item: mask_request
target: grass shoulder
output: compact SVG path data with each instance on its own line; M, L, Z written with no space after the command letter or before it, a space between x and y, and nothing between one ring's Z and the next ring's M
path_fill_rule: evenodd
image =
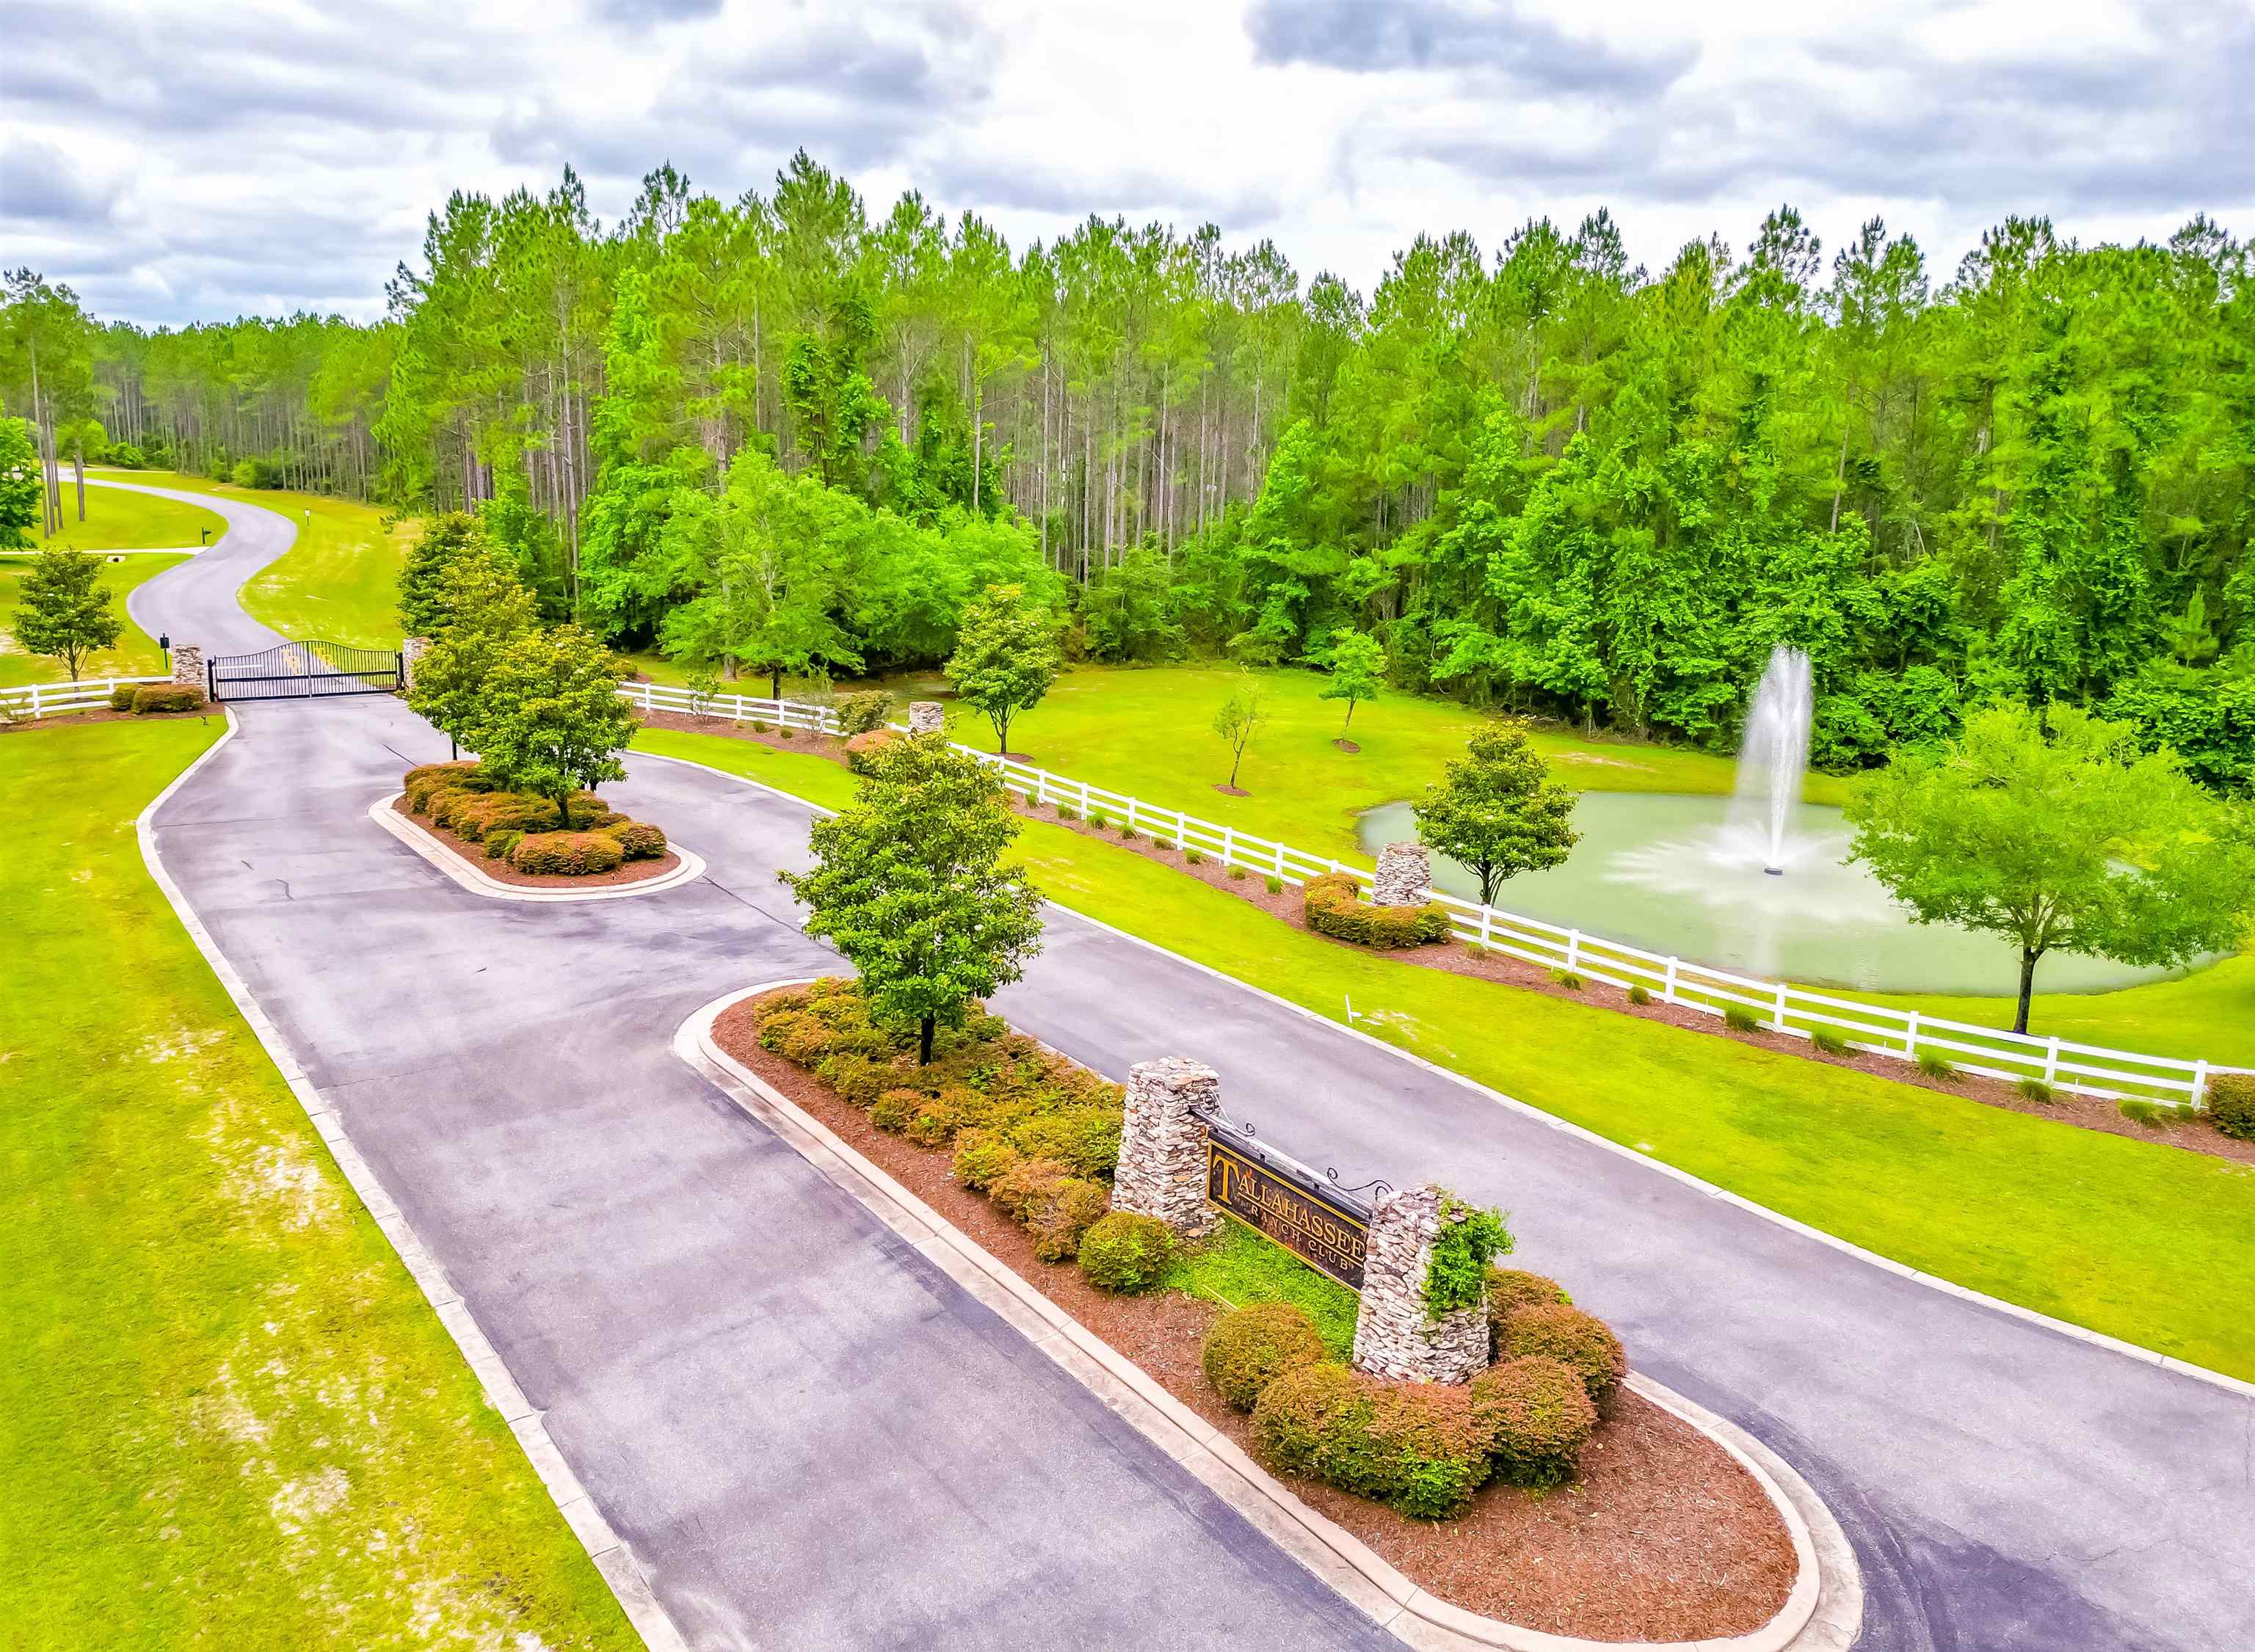
M0 1178L11 1191L0 1211L0 1618L29 1646L386 1645L421 1639L437 1620L468 1643L624 1649L640 1643L467 1367L142 865L137 812L221 733L218 722L143 719L11 736L0 815L17 849L0 872L0 903L11 915L11 990L0 1009Z
M160 676L166 668L155 640L132 620L126 605L132 592L149 579L186 560L185 556L135 553L104 564L100 571L99 586L110 595L123 627L116 646L90 656L81 667L81 680L92 682L104 676ZM60 660L26 653L12 636L12 624L23 583L36 560L35 553L0 553L0 689L68 681L69 674Z
M159 549L187 550L217 543L226 533L226 519L209 509L182 501L115 487L88 486L85 491L85 517L79 519L74 483L67 472L63 483L64 525L61 531L42 542L43 547L72 548L91 552ZM141 484L144 472L100 472L101 480ZM149 473L145 486L172 486L169 474Z

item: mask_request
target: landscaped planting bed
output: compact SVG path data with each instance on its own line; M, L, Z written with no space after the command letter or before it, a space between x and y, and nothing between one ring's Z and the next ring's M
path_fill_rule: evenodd
M612 811L594 792L573 792L566 816L553 800L494 788L472 761L422 766L409 772L395 808L487 877L527 888L609 886L643 882L663 876L680 865L680 857L668 846L661 829Z
M1444 1430L1479 1432L1472 1394L1340 1376L1352 1333L1355 1296L1233 1222L1198 1246L1156 1256L1143 1219L1106 1214L1122 1103L1119 1088L984 1014L940 1038L931 1066L917 1067L911 1040L871 1025L854 984L839 980L768 994L730 1007L713 1027L720 1046L835 1131L1247 1449L1270 1460L1298 1495L1442 1599L1465 1609L1553 1633L1605 1639L1679 1641L1747 1633L1775 1615L1796 1573L1791 1543L1765 1493L1719 1446L1687 1424L1610 1382L1600 1409L1569 1374L1566 1395L1510 1393L1577 1344L1543 1324L1544 1285L1522 1274L1493 1276L1506 1361L1486 1378L1485 1416L1507 1404L1543 1418L1577 1407L1595 1421L1570 1480L1549 1490L1507 1481L1547 1479L1540 1466L1503 1464L1454 1519L1423 1519L1289 1469L1290 1424L1401 1443L1403 1431L1322 1410L1326 1395L1373 1396L1392 1411L1436 1412ZM1213 1367L1254 1411L1236 1410L1209 1379L1209 1350L1244 1338L1235 1327L1212 1337L1229 1310L1261 1305L1261 1318L1294 1324L1295 1358L1266 1364L1220 1358ZM1420 1501L1395 1473L1370 1482L1398 1502ZM1152 1285L1140 1293L1098 1289L1094 1280ZM1573 1327L1595 1324L1568 1308L1556 1316ZM1317 1391L1279 1395L1280 1382ZM1514 1438L1540 1439L1523 1421Z

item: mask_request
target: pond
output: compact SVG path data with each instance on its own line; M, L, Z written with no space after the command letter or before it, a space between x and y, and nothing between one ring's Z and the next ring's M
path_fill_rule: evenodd
M1948 926L1918 924L1862 866L1846 861L1850 834L1839 809L1800 804L1790 819L1781 875L1766 873L1767 836L1736 820L1731 798L1619 792L1583 793L1573 820L1583 837L1563 865L1510 878L1499 892L1499 908L1687 960L1760 976L1879 991L2007 996L2017 989L2018 950L2008 942ZM2054 952L2037 966L2038 991L2097 991L2179 974ZM1416 836L1411 808L1407 802L1384 805L1359 817L1359 837L1366 853ZM1457 864L1435 857L1435 883L1449 893L1477 900L1478 880Z

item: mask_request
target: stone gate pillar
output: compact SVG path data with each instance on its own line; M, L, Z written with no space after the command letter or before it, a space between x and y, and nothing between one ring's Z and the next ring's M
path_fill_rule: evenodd
M909 707L909 725L912 735L943 732L945 723L944 708L940 703L925 701L911 702Z
M193 687L200 691L207 690L207 685L203 648L200 644L174 643L172 648L172 682L177 684Z
M1388 1378L1451 1383L1467 1382L1489 1364L1489 1329L1485 1299L1437 1320L1430 1317L1425 1299L1426 1282L1435 1242L1442 1228L1442 1189L1431 1184L1376 1196L1367 1234L1366 1266L1352 1352L1352 1364L1367 1373Z
M404 640L401 651L403 687L410 690L413 688L418 667L421 660L430 650L432 644L429 639L422 637L410 637Z
M1207 1132L1197 1110L1218 1105L1219 1075L1213 1068L1184 1058L1170 1057L1134 1065L1128 1085L1120 1156L1114 1176L1113 1205L1115 1209L1156 1217L1186 1237L1210 1233L1219 1219L1207 1200Z
M1420 842L1402 842L1385 844L1379 854L1373 885L1372 903L1382 906L1416 906L1423 905L1430 898L1431 878L1430 850Z

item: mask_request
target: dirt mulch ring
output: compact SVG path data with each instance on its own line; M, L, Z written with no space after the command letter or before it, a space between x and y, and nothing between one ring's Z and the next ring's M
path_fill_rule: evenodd
M0 721L0 733L63 725L82 725L92 723L170 721L225 716L216 706L207 706L194 710L174 712L138 712L117 710L106 706L74 711L58 711L44 717L18 723Z
M411 821L466 863L495 881L529 889L558 888L577 890L640 884L663 876L681 865L681 857L671 849L660 858L623 862L609 872L585 875L523 873L502 860L486 859L482 845L472 843L408 808L404 793L392 802L393 811Z
M683 713L658 710L638 710L639 720L647 727L736 738L768 746L775 750L824 758L844 765L847 749L843 739L804 730L783 732L771 724L764 732L755 730L749 722L734 722L724 718L699 718Z
M2059 1091L2049 1103L2033 1101L2006 1082L1967 1074L1949 1080L1928 1075L1911 1063L1864 1051L1829 1056L1802 1038L1767 1032L1741 1034L1729 1031L1718 1018L1680 1005L1632 1004L1624 990L1592 980L1578 991L1558 984L1548 970L1495 951L1476 957L1464 943L1451 942L1394 950L1396 961L1478 978L1608 1010L1830 1066L1853 1068L1870 1076L2078 1127L2179 1148L2239 1163L2255 1164L2255 1144L2226 1138L2202 1115L2183 1118L2172 1128L2142 1125L2124 1117L2111 1101ZM1248 901L1327 944L1365 954L1367 950L1308 929L1299 892L1289 884L1280 895L1269 895L1258 872L1234 879L1212 856L1192 865L1179 850L1159 850L1147 833L1124 841L1113 828L1099 832L1083 821L1060 821L1053 806L1036 807L1011 794L1015 812L1141 854ZM721 735L844 762L843 741L803 732L789 739L725 721L660 712L643 714L649 726Z
M1750 1633L1782 1607L1797 1573L1790 1537L1762 1488L1715 1443L1673 1415L1624 1390L1587 1449L1579 1480L1547 1495L1491 1483L1460 1520L1428 1524L1317 1482L1285 1476L1295 1493L1439 1598L1469 1611L1549 1633L1603 1640L1692 1641ZM1249 1448L1249 1420L1225 1405L1203 1379L1199 1350L1219 1306L1177 1293L1137 1298L1112 1298L1088 1286L1076 1265L1045 1263L1034 1256L1030 1237L986 1200L953 1182L949 1156L883 1132L802 1069L759 1047L753 999L725 1011L713 1027L720 1046L805 1110L1238 1443Z

